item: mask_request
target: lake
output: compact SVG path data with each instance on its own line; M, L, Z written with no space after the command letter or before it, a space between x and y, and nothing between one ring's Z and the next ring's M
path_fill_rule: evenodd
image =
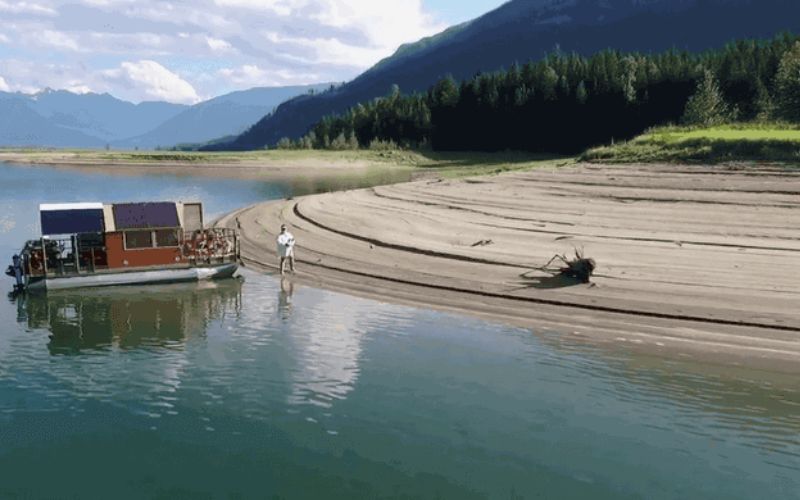
M604 499L643 498L800 498L800 381L795 377L654 358L631 352L577 343L555 332L518 328L457 315L388 304L306 287L247 271L242 279L212 283L101 289L1 298L0 312L0 498L581 498ZM0 255L4 266L25 239L37 234L39 202L169 200L202 199L209 219L250 203L293 195L291 185L196 177L106 175L40 166L0 165Z

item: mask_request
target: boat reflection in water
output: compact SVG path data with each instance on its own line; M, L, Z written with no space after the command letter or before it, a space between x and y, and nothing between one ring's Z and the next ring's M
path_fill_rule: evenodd
M222 281L151 286L116 287L97 289L87 289L77 292L63 291L40 294L21 295L17 299L17 320L34 330L47 330L51 333L48 347L52 355L77 354L87 350L112 348L127 349L142 347L181 347L192 336L204 336L209 321L231 315L239 316L242 306L242 280L235 279Z

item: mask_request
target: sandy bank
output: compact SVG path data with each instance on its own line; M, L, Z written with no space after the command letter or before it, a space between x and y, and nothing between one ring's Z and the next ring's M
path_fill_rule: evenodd
M340 176L365 176L377 171L392 171L405 174L409 179L411 167L405 167L363 159L320 154L316 157L289 154L261 155L242 154L222 155L183 155L190 160L170 160L171 153L165 152L162 157L156 153L144 154L132 153L128 155L113 152L105 155L100 152L77 152L63 151L41 152L0 151L0 161L24 165L42 165L115 175L140 175L144 173L156 173L160 175L197 176L254 180L283 180L301 178L320 178Z
M455 181L426 181L300 198L250 207L224 218L221 223L242 228L244 256L251 265L275 266L274 239L280 221L289 223L299 242L300 280L357 294L496 317L535 328L657 352L722 359L726 362L790 370L800 370L800 172L771 167L751 167L599 166L595 165L517 173ZM600 264L594 286L569 284L532 269L545 263L556 253L570 253L577 246Z

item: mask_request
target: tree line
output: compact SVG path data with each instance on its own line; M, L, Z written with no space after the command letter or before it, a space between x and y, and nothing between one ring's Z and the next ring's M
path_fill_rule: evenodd
M541 61L512 66L508 70L482 74L461 82L448 77L439 81L426 92L405 95L396 87L385 97L356 105L344 114L325 117L298 141L281 140L279 148L354 149L360 147L384 147L395 144L405 147L460 151L488 151L511 150L560 153L575 153L592 146L631 138L654 126L669 123L712 124L730 121L769 120L800 121L800 37L785 34L768 41L742 40L718 49L697 54L675 50L657 54L624 53L608 50L589 57L555 52Z

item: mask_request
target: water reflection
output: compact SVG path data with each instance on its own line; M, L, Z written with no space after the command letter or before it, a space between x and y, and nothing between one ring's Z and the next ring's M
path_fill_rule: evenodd
M17 320L32 330L47 330L51 333L48 348L51 354L77 354L86 350L110 348L133 349L144 346L180 348L191 337L205 335L207 322L230 313L238 316L242 306L241 282L237 279L198 284L182 284L154 287L120 287L39 294L20 295L16 298Z
M138 444L144 428L170 454L193 467L152 473L160 482L194 484L198 476L211 477L221 457L236 468L270 470L277 461L288 474L316 477L302 466L331 472L337 483L379 488L389 481L416 498L446 483L459 490L446 497L501 497L511 484L524 498L544 489L544 496L556 498L690 497L751 498L760 493L771 498L792 498L800 468L800 398L796 381L743 372L694 372L685 364L562 341L564 337L422 310L393 306L313 289L247 273L248 283L220 282L208 288L196 285L107 290L27 298L16 307L22 327L0 347L0 444L18 435L37 435L70 417L90 431L76 441L111 449L113 458L133 456L138 463L149 463L154 443ZM54 464L74 456L75 446L67 440L62 447L47 448ZM240 486L256 497L260 491L252 482L222 479L226 491ZM136 435L121 445L116 434L100 444L111 414L119 436ZM19 454L4 460L0 449L0 463L21 470ZM355 497L333 488L315 496L350 498ZM351 451L342 468L342 449ZM19 450L30 445L21 437Z
M312 405L330 409L336 401L345 399L355 388L360 373L363 345L368 333L377 326L369 322L376 320L375 311L371 304L351 300L345 296L329 295L323 297L311 307L298 312L289 325L291 333L290 342L294 364L290 373L291 381L291 394L288 402L293 405ZM292 309L289 301L281 312L286 315ZM281 296L291 300L291 294L281 291ZM292 289L291 283L287 283L288 289Z
M286 283L248 273L245 286L237 282L98 290L24 297L0 306L0 497L77 498L104 498L111 489L121 498L284 497L356 498L360 497L523 498L796 498L800 487L800 384L795 377L713 366L693 360L671 361L570 339L561 332L530 331L427 310L394 306ZM149 192L155 199L195 189L168 177L142 177L113 182L105 175L0 166L0 178L7 188L0 197L7 219L0 218L0 249L8 256L35 230L36 200L130 200ZM269 184L249 182L227 184L211 179L190 181L204 189L214 212L226 211L268 196Z
M291 314L292 306L292 297L294 293L294 283L289 278L283 277L280 282L280 289L278 299L278 311L284 321L288 320Z
M701 436L710 436L709 425L728 432L758 449L782 454L795 460L800 459L800 385L794 374L765 371L745 366L716 365L712 363L689 360L677 360L669 356L663 357L635 350L623 350L617 345L610 346L606 343L593 344L586 339L575 341L558 334L544 334L541 338L546 346L558 353L562 360L579 361L577 366L579 370L614 387L612 391L618 405L638 406L644 417L647 409L668 408L689 417L678 421L650 419L647 426L655 430L675 430ZM800 463L794 463L791 467L800 471Z
M638 392L638 400L665 396L672 408L680 408L684 413L696 415L697 419L684 421L679 428L688 432L704 434L707 423L704 419L713 416L716 426L733 432L749 440L750 445L799 458L800 436L800 385L794 375L766 372L742 367L738 368L660 359L636 353L615 368L614 375L618 380L619 390L624 399L631 399L629 395L632 389Z

